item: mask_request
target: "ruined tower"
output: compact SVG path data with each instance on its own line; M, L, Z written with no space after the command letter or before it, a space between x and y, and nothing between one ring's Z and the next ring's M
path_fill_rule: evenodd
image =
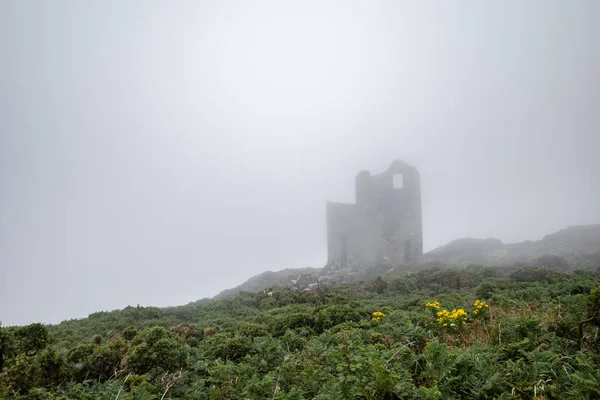
M360 172L356 177L356 197L355 204L348 204L327 202L327 211L328 266L336 268L359 267L368 267L378 265L396 265L414 262L422 256L423 248L420 181L420 175L416 168L400 160L395 160L385 172L374 176L367 171Z

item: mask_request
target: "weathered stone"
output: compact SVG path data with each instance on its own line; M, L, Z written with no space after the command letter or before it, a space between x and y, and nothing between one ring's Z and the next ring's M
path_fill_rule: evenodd
M327 202L328 267L339 269L368 267L388 264L393 266L418 260L423 253L420 176L416 168L400 160L395 160L385 172L374 176L367 171L360 172L356 178L356 204L348 204Z

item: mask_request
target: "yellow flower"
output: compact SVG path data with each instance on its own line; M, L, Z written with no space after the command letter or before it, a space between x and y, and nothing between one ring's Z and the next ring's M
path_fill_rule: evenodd
M433 301L425 304L425 306L431 308L435 309L439 309L440 308L440 304L439 301Z
M384 313L376 311L378 312L372 312L372 320L379 322L381 322L381 321L385 315Z
M485 302L480 300L476 300L473 305L474 307L473 315L476 316L484 309L487 308L489 308L489 305Z
M474 304L472 305L477 309L487 308L490 306L485 302L480 300L476 300Z
M446 310L442 310L437 313L438 317L438 323L443 326L454 326L462 324L466 324L467 313L464 309L460 308L458 309L454 309L451 311Z

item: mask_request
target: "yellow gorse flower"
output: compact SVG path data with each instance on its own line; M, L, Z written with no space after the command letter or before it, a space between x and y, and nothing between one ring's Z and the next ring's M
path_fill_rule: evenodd
M485 302L480 300L476 300L473 305L475 309L474 308L473 315L477 316L476 315L485 308L489 308L489 305Z
M439 309L440 308L440 304L439 301L433 301L425 304L425 306L431 308L435 309Z
M485 302L480 300L476 300L474 304L472 305L477 309L487 308L490 306Z
M464 309L461 308L457 309L453 309L452 311L444 310L437 312L438 319L437 320L440 325L445 326L453 326L462 325L466 324L467 313Z
M378 312L372 312L372 320L379 322L381 322L381 321L385 315L384 313L376 311Z

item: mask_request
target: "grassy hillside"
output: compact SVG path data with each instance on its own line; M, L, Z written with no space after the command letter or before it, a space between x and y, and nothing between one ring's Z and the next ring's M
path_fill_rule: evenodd
M466 269L429 269L393 279L379 279L308 292L276 290L271 293L245 293L219 300L205 300L173 308L130 307L119 311L96 313L86 318L49 326L35 324L18 328L0 328L0 398L39 399L444 399L453 398L600 399L600 286L600 272L580 271L570 275L539 268L523 268L503 277L493 268L475 267Z

